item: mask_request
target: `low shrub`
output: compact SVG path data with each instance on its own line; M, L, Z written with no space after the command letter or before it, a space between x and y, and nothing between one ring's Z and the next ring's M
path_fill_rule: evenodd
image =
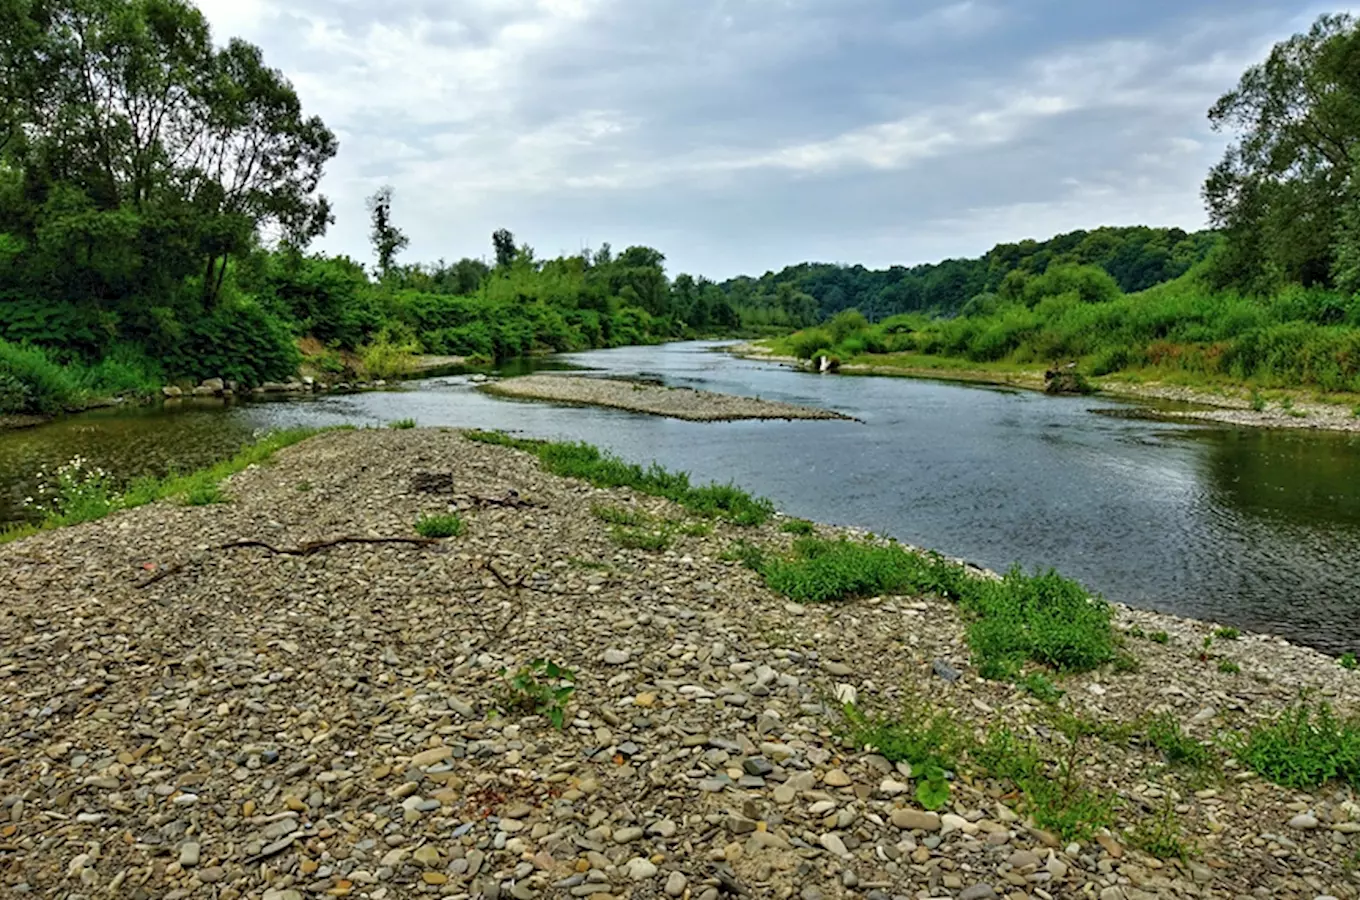
M408 430L416 428L417 424L415 420L411 418L405 418L388 423L388 428L396 430Z
M811 536L815 531L815 527L813 523L809 521L799 519L795 519L783 523L780 528L781 532L801 536Z
M611 538L617 545L626 549L637 549L655 552L663 551L671 546L671 538L667 530L659 529L615 526L610 529Z
M1194 768L1206 768L1212 766L1214 758L1209 748L1197 741L1182 730L1178 721L1169 713L1164 713L1152 718L1147 725L1145 735L1148 744L1162 752L1169 763L1176 765L1184 765Z
M505 668L500 671L503 681L502 704L506 710L519 709L545 716L556 728L561 729L565 726L567 704L575 691L576 673L572 670L546 659L537 659L522 667L511 676Z

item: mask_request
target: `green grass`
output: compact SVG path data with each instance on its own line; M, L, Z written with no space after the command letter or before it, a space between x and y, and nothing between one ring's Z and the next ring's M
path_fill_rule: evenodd
M815 527L813 523L809 521L800 519L794 519L781 524L780 531L784 533L800 536L811 536L815 531Z
M342 426L334 429L296 428L272 432L240 450L229 458L204 469L189 474L173 474L164 478L145 478L137 480L123 493L115 494L108 489L107 481L92 488L88 480L74 486L38 524L10 528L0 533L0 543L14 541L42 531L99 519L116 511L134 508L162 500L180 501L189 506L225 502L219 486L225 479L254 465L262 464L279 451L325 431L352 429Z
M947 713L930 711L923 703L906 702L896 716L872 716L849 704L843 706L842 736L856 747L870 749L891 762L909 764L916 786L914 798L925 809L941 809L949 801L950 791L946 772L956 769L969 744L969 738Z
M768 587L798 603L824 603L892 593L933 594L957 601L970 620L968 638L983 676L991 678L1014 678L1026 659L1062 671L1087 671L1114 660L1116 647L1109 605L1077 584L1050 571L1028 574L1014 568L999 581L973 576L962 567L935 555L920 555L896 545L800 537L787 557L750 553L750 564L760 572Z
M1158 631L1148 635L1148 639L1153 642L1165 645L1168 644L1170 639L1168 633L1164 631Z
M1015 680L1017 684L1038 699L1045 703L1052 704L1061 699L1065 692L1058 688L1047 676L1037 672L1027 674Z
M1213 766L1214 758L1209 748L1197 741L1182 730L1178 721L1168 712L1151 718L1146 727L1145 738L1148 745L1160 750L1169 763L1194 768L1207 768Z
M1354 670L1360 667L1360 660L1357 660L1356 654L1352 652L1346 652L1339 658L1338 663L1343 669Z
M585 480L599 487L627 487L645 494L663 497L678 503L699 516L727 520L739 525L753 526L766 522L774 513L773 505L766 499L753 497L735 486L714 484L698 487L691 486L687 473L669 472L655 463L646 468L623 460L586 443L566 443L516 438L501 432L472 431L465 434L470 440L518 449L535 455L544 469L553 474Z
M1055 833L1065 841L1084 841L1114 822L1114 800L1107 792L1090 789L1081 779L1081 760L1089 735L1079 729L1062 732L1060 742L1057 734L1047 742L1023 738L1007 728L994 728L989 730L985 741L973 749L972 758L988 777L1015 784L1021 794L1023 809L1040 828Z
M611 539L619 546L626 549L638 549L653 552L658 552L668 549L671 545L671 537L667 530L663 529L639 528L620 526L613 526L610 530Z
M416 421L412 418L405 418L388 423L388 428L396 430L404 430L415 429L417 425Z
M1315 706L1302 703L1281 713L1273 720L1259 725L1231 740L1231 748L1238 759L1269 780L1287 788L1310 789L1335 781L1360 788L1360 722L1353 718L1340 719L1328 704L1320 703Z
M1234 675L1242 673L1241 666L1236 662L1227 658L1219 659L1218 665L1218 669L1221 673Z
M455 513L442 514L422 515L415 524L415 529L417 533L426 538L439 539L459 536L463 533L465 526L461 518Z
M596 505L591 508L592 515L609 525L636 527L643 527L649 525L654 521L653 517L644 512L617 506L606 506Z
M1223 640L1238 640L1241 636L1240 630L1234 627L1224 627L1217 629L1214 633L1213 637Z
M689 537L707 537L712 535L714 531L713 525L706 522L693 522L679 524L676 529L679 534Z

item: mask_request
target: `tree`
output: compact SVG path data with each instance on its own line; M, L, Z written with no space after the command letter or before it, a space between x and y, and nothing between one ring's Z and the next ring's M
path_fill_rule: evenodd
M393 190L390 185L381 186L367 201L372 225L370 237L378 263L379 271L384 278L390 274L397 254L409 245L409 238L392 223L391 210Z
M1309 31L1275 45L1265 62L1247 70L1236 88L1220 98L1208 115L1215 130L1233 132L1236 137L1205 183L1204 194L1213 224L1225 230L1228 246L1219 261L1220 280L1260 291L1281 280L1317 285L1331 281L1338 223L1352 178L1354 153L1360 144L1360 31L1353 16L1337 14L1321 16Z
M492 240L496 261L496 267L500 269L508 269L514 262L517 252L514 234L507 229L502 228L493 232Z

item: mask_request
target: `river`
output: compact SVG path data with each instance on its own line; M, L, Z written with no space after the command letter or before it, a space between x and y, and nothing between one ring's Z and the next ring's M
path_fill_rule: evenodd
M440 376L410 383L400 391L235 404L186 402L180 409L97 410L32 429L0 433L0 520L16 518L40 471L79 455L126 478L200 466L230 453L262 430L293 425L379 425L409 416L422 425L507 429L544 437L587 440L631 459L687 470L698 481L731 481L774 500L783 512L824 522L854 525L993 568L1051 566L1117 601L1276 634L1337 653L1360 648L1360 436L1325 432L1255 430L1157 422L1125 415L1132 407L1106 399L1063 397L903 378L815 376L715 352L712 344L694 342L561 355L545 364L656 378L669 384L833 408L860 421L693 423L609 410L503 400L478 392L465 375Z

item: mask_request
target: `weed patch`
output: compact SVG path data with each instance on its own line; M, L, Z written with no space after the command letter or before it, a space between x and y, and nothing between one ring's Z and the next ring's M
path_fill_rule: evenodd
M595 505L591 510L595 517L608 524L618 526L641 527L651 524L653 518L646 513L617 506L605 506Z
M538 659L522 667L511 676L504 668L501 673L504 684L503 703L506 709L521 709L534 714L544 715L556 728L561 729L565 726L566 705L575 690L576 672L545 659Z
M423 537L434 539L439 539L459 536L464 530L464 523L457 514L447 514L425 515L419 518L415 525L415 530Z
M799 536L809 536L813 534L815 530L814 524L810 521L798 519L794 519L783 523L780 528L781 532Z
M1169 763L1197 768L1207 768L1213 765L1214 759L1210 749L1187 734L1182 730L1178 721L1169 713L1164 713L1151 719L1147 725L1145 738L1148 744L1161 752Z
M1235 755L1259 774L1281 786L1298 789L1314 788L1332 781L1338 781L1360 787L1360 724L1355 719L1339 719L1328 704L1320 703L1315 706L1301 703L1294 708L1284 711L1273 721L1257 726L1231 742Z
M749 526L762 524L774 514L774 507L770 501L752 496L733 485L692 486L686 473L669 472L655 463L646 468L623 460L586 443L564 443L514 438L502 432L470 431L465 434L470 440L518 449L535 455L545 470L557 475L582 479L600 487L627 487L649 495L665 497L704 517L728 520L736 524Z
M1165 860L1179 859L1186 860L1193 855L1192 849L1182 837L1182 829L1171 798L1168 795L1161 810L1146 819L1128 832L1128 841L1130 845L1158 859Z
M396 430L406 430L413 429L417 427L416 421L411 418L405 418L388 423L388 428Z
M641 527L613 526L610 530L611 539L619 546L626 549L636 549L654 552L658 552L668 549L671 545L671 536L666 530Z

